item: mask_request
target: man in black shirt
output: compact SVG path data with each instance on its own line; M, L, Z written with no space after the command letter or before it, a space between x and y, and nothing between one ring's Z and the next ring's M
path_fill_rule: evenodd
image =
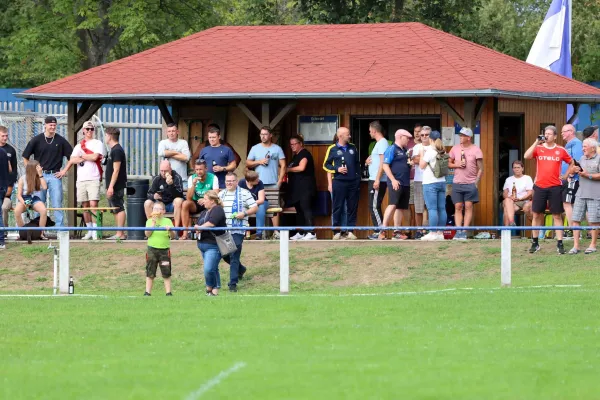
M105 131L105 142L110 149L107 160L105 180L107 189L106 194L110 207L118 207L113 212L115 215L115 220L117 227L123 227L125 223L124 193L127 180L127 170L126 155L123 148L119 143L120 131L116 128L109 127ZM123 231L117 231L115 235L109 238L109 240L124 239L126 238Z
M45 118L44 134L34 136L27 145L22 155L25 166L26 166L32 154L42 167L44 180L47 182L48 190L41 192L41 200L45 203L48 192L49 192L51 208L59 208L63 207L63 196L62 177L66 175L71 166L68 162L66 168L63 168L63 158L69 159L73 149L67 140L61 136L56 134L57 120L52 115ZM58 227L63 226L63 211L54 211L55 225Z
M6 151L0 147L0 198L4 198L8 186L9 176L12 171L10 163ZM4 235L4 231L0 229L0 251L5 249ZM0 213L0 228L4 227L3 223L2 216Z
M17 174L17 169L16 150L12 146L8 144L8 128L4 126L0 126L0 148L4 149L7 155L12 171L9 177L7 190L2 203L2 217L5 224L8 224L8 211L12 209L12 204L11 197L13 189L18 177Z
M177 172L172 169L168 160L162 160L159 165L159 174L153 178L152 182L147 194L148 201L146 199L144 206L147 218L151 218L154 202L159 201L164 202L166 213L174 213L174 226L177 227L181 226L181 212L184 195L182 178Z

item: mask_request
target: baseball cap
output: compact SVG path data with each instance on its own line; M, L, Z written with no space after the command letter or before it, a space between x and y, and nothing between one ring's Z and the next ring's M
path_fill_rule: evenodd
M441 135L439 131L435 130L431 132L429 138L431 140L436 140L441 138Z
M405 136L409 138L410 138L414 137L407 131L403 129L400 129L396 131L396 134L400 134L401 136Z
M47 116L44 121L46 124L53 123L57 123L57 119L53 116Z
M460 134L463 135L470 137L473 137L473 132L470 128L464 127L460 130Z
M582 134L584 138L588 138L591 137L598 128L598 125L587 126L583 131Z
M95 126L93 122L91 121L87 121L83 124L82 128L94 128Z

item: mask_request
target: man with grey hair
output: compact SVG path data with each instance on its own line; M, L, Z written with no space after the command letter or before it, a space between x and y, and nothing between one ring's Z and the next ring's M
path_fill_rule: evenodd
M562 226L562 220L563 207L562 198L562 183L560 177L561 162L563 161L572 166L573 164L573 159L564 148L556 144L557 131L556 127L549 125L544 130L544 136L536 138L536 140L524 154L525 159L536 159L536 176L533 189L533 196L532 207L533 217L532 226L541 226L544 220L546 207L548 203L550 212L555 226ZM557 244L557 252L560 254L565 254L563 243L563 230L556 230ZM532 230L532 245L528 253L535 253L541 249L538 242L537 230Z
M600 156L597 152L598 141L590 137L583 141L583 155L579 161L580 166L573 168L574 172L578 172L580 177L580 182L577 197L574 204L572 217L573 219L572 226L579 226L581 222L585 217L587 212L588 225L595 226L600 225ZM574 245L568 254L575 254L579 253L580 236L580 230L574 230ZM598 231L594 229L592 232L592 240L589 247L585 250L585 254L595 253Z

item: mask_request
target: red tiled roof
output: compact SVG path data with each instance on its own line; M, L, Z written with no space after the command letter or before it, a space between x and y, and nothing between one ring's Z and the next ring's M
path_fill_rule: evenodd
M215 27L164 45L23 92L28 97L53 96L66 99L90 96L101 98L127 98L242 97L268 95L279 95L283 97L301 97L370 95L374 97L412 95L439 95L441 91L451 95L474 93L482 95L525 94L535 97L573 98L579 96L600 102L600 89L558 75L419 23L393 24L264 26L238 27Z

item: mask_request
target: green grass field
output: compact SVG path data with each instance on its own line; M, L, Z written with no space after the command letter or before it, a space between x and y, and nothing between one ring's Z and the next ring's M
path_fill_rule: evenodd
M193 243L177 243L175 297L165 298L160 277L151 298L140 297L144 275L136 261L143 253L143 244L89 244L72 247L72 269L77 278L77 291L98 296L33 297L50 292L47 270L48 255L42 246L9 246L5 259L23 260L0 267L0 288L0 399L174 399L225 398L258 399L483 399L599 399L600 347L600 284L597 256L557 257L549 241L536 256L525 255L524 242L515 242L513 288L499 288L499 254L493 243L472 241L467 244L305 244L291 247L292 295L277 296L277 244L248 244L244 258L252 268L237 294L223 293L217 298L202 296L201 266ZM32 297L14 297L12 287L21 281L18 292Z

